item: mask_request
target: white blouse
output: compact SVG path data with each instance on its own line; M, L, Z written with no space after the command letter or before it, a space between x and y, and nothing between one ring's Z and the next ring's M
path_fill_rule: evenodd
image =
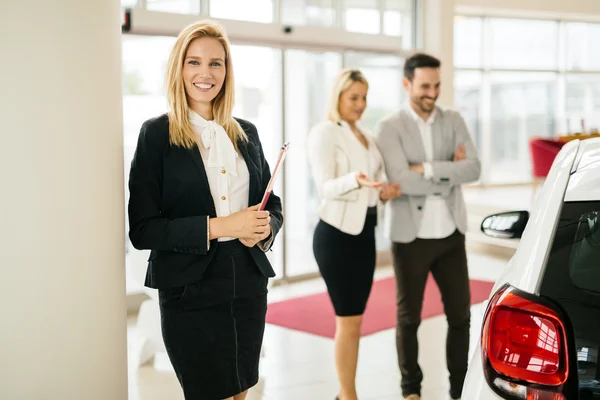
M382 161L378 151L375 149L375 145L371 142L368 149L366 149L368 154L367 155L369 162L369 170L370 171L366 172L368 177L373 180L378 170L382 169ZM379 189L375 188L369 188L369 199L368 206L373 207L377 205L379 201L380 193Z
M370 147L366 148L360 143L364 155L368 161L368 170L363 172L367 175L369 179L373 180L378 172L383 166L383 161L378 150L372 141L368 141ZM373 207L378 205L380 190L376 188L363 188L364 190L368 190L369 194L368 207ZM349 125L346 121L341 121L340 124L350 131L356 140L360 142L360 141L352 131ZM357 127L362 134L367 138L367 133L359 127Z
M217 217L224 217L248 207L249 189L249 172L244 159L235 149L231 141L223 127L213 121L208 121L193 111L189 110L189 118L195 131L201 140L200 152L204 163L209 185L216 209ZM217 241L229 241L235 238L223 237Z

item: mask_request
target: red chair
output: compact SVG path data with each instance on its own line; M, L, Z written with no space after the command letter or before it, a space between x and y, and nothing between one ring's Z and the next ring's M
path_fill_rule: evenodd
M543 138L534 138L536 137L530 139L529 145L532 164L532 173L534 181L534 195L537 188L537 185L542 182L547 176L556 156L559 152L565 143L562 141Z

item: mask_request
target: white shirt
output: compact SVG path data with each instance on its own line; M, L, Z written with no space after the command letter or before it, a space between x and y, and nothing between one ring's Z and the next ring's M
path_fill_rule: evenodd
M249 172L243 157L237 153L230 139L224 129L213 121L208 121L190 109L188 116L191 123L201 142L200 151L208 179L209 185L218 217L224 217L248 207L249 189ZM217 241L229 241L235 238L223 237Z
M418 232L417 237L423 239L439 239L449 237L456 229L456 225L444 198L439 196L429 195L426 199L423 209L422 221ZM420 132L427 161L433 161L433 149L432 126L435 119L435 110L425 122L414 110L412 106L408 105L409 112L415 121L418 127ZM431 164L428 162L423 163L425 179L431 179L433 174Z
M364 150L363 155L367 158L368 170L364 171L359 171L366 174L370 180L374 180L377 173L383 166L383 161L379 152L372 141L368 140L368 136L363 130L358 127L357 128L363 135L368 144L368 148L365 148L346 121L340 121L341 125L347 128L354 137L359 143L361 148ZM369 194L368 207L373 207L377 205L379 200L379 190L375 188L365 188L363 189L368 190Z

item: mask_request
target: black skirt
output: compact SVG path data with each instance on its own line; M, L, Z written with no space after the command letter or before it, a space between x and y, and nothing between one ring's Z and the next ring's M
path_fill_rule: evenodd
M362 232L358 235L352 235L345 233L321 220L316 227L313 240L313 250L320 272L323 277L336 314L338 316L354 316L363 315L372 285L376 261L375 228L377 220L376 208L370 208Z
M264 332L267 303L267 278L260 273L247 248L237 240L226 242L219 242L215 256L202 277L201 281L181 287L159 290L162 332L168 355L182 387L186 400L219 400L239 394L255 385L259 377L259 361Z

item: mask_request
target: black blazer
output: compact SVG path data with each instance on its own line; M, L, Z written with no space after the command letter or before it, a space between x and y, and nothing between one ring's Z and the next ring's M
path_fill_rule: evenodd
M208 244L208 219L217 216L204 165L198 147L191 150L169 144L169 116L163 115L145 122L142 126L132 163L129 178L130 196L128 210L131 242L136 249L151 249L145 283L146 286L159 289L189 284L199 281L214 255L218 245L216 238ZM250 141L238 141L238 149L245 159L249 172L249 206L260 202L271 175L256 128L252 123L241 119L237 119ZM278 196L271 194L266 207L271 217L271 235L275 238L283 222L281 201ZM258 246L248 249L261 272L265 277L274 277L275 273L263 251Z

